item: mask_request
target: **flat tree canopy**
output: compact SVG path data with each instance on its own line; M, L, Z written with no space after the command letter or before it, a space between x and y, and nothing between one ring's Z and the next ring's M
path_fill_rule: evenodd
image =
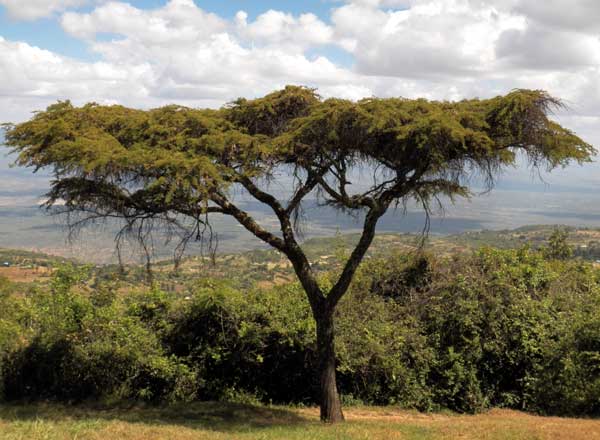
M447 102L393 98L386 99L370 98L356 102L339 99L321 99L313 89L291 86L254 100L240 99L218 110L194 109L173 105L147 111L93 104L75 108L70 102L60 102L34 115L30 121L8 127L6 141L18 154L18 165L52 169L54 177L47 205L63 203L65 211L80 214L76 222L116 217L125 220L129 231L142 231L162 223L185 229L193 237L209 225L212 214L231 216L253 234L288 256L308 297L317 325L317 345L320 358L321 416L324 421L339 421L343 419L336 383L333 316L336 305L344 295L373 238L378 219L393 205L414 199L427 208L429 201L440 196L469 196L468 178L475 174L484 177L491 188L499 171L516 164L517 154L522 153L533 167L552 168L589 161L594 152L592 146L547 117L561 102L540 90L516 90L501 97ZM328 292L322 289L298 241L294 223L305 197L316 195L325 203L345 211L365 214L362 236L350 256L337 282ZM271 209L280 222L280 232L274 233L261 226L231 195L239 187ZM270 183L284 174L291 176L289 194L284 201L272 194ZM350 172L368 168L370 177L353 186Z

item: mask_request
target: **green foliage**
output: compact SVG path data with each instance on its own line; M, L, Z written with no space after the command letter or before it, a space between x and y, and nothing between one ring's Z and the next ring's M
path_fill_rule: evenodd
M193 384L196 380L193 371L176 359L165 354L153 328L123 303L115 302L94 306L82 283L85 274L81 269L65 266L57 271L48 291L39 290L19 300L12 298L23 311L15 317L1 313L0 322L8 320L13 327L13 344L1 351L4 394L7 399L37 399L44 398L77 401L93 398L139 399L148 401L189 399L194 396ZM139 309L144 309L148 302L140 300Z
M550 236L548 240L548 245L545 251L547 258L564 260L570 258L573 254L573 250L567 241L568 235L568 230L564 229L556 228Z
M362 266L347 297L340 303L336 318L339 385L345 402L393 404L425 410L446 408L472 413L494 405L556 414L599 415L600 369L600 274L591 265L571 260L547 259L545 252L528 249L500 250L486 248L470 255L439 260L427 255L400 255L370 260ZM237 290L230 283L216 280L201 280L181 297L152 287L123 296L110 291L110 284L100 286L103 295L89 290L86 270L64 266L55 275L49 289L22 293L19 286L5 280L0 283L0 387L6 399L57 399L71 402L92 399L160 401L218 400L239 402L312 403L318 401L318 384L312 372L317 362L314 341L315 325L300 286L293 284L264 289ZM321 284L331 282L326 275Z
M318 97L313 89L294 86L288 86L283 90L274 92L262 98L251 100L240 98L229 105L225 112L226 117L238 126L252 135L276 136L289 129L289 125L295 118L306 116L310 111L311 107L319 103Z
M414 317L419 321L420 334L426 335L426 345L435 353L427 379L432 404L464 411L475 411L488 406L502 406L565 414L593 413L594 402L590 390L597 381L596 370L582 360L593 359L597 351L583 355L578 347L586 336L577 327L581 325L591 329L598 323L597 302L600 297L596 275L589 266L574 262L564 263L544 260L543 254L524 248L514 251L483 250L469 258L460 258L437 265L427 289L413 290L413 300L407 301L401 295L401 316ZM583 316L596 322L592 328Z
M242 293L220 283L209 282L199 286L192 298L181 306L173 316L174 325L165 339L170 349L177 357L185 359L198 370L200 377L205 378L200 385L199 395L205 399L230 399L232 390L244 391L256 394L268 400L283 402L295 400L314 400L313 380L309 367L312 361L314 326L305 296L299 295L298 289L286 287L273 291L254 291Z

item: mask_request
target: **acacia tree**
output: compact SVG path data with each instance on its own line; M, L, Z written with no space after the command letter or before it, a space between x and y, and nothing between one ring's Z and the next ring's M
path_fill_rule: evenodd
M54 177L48 197L48 207L59 204L73 216L72 225L114 217L125 220L125 230L142 236L160 224L186 231L183 240L200 236L214 215L231 216L253 234L288 257L308 298L316 324L321 396L321 420L331 422L342 421L343 416L336 384L334 338L334 313L374 237L377 223L389 208L414 199L428 209L430 200L470 195L466 179L473 174L484 176L490 188L501 169L515 164L518 152L522 152L534 167L551 168L589 161L594 149L570 131L549 119L552 110L561 103L543 91L517 90L499 98L451 102L399 99L366 99L356 102L339 99L321 99L313 89L291 86L255 100L240 99L216 111L170 106L147 111L93 104L77 107L62 101L34 115L30 121L7 127L6 141L18 154L18 165L52 169ZM363 231L333 287L324 291L299 243L296 223L304 199L315 196L322 202L351 214L364 214ZM279 223L279 231L272 231L258 223L232 195L240 188L273 211ZM286 174L290 192L285 197L275 196L271 182ZM351 184L353 170L363 169L359 184Z

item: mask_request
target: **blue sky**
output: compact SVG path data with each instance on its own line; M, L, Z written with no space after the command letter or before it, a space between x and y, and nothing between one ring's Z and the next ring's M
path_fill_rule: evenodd
M340 3L333 0L224 0L196 0L195 2L199 7L222 16L232 18L238 11L243 10L248 13L250 18L254 18L260 14L270 9L277 10L281 10L295 14L299 14L307 12L311 12L323 19L328 19L331 10L335 5ZM129 2L136 7L147 9L155 8L166 3L160 0L138 0Z
M59 22L52 18L43 18L32 21L24 22L14 20L9 17L6 8L2 8L0 15L0 35L7 39L15 41L23 41L35 46L50 50L58 54L80 59L93 60L99 59L100 57L92 53L83 41L68 36L62 29Z
M254 18L260 14L270 9L277 10L283 10L295 14L299 14L307 12L311 12L320 17L324 20L328 19L332 8L338 3L331 0L285 0L271 1L263 0L259 1L251 0L232 0L228 1L210 0L196 2L200 7L223 16L232 17L240 10L244 10L248 13L250 18ZM140 1L138 4L142 7L150 5L154 2L148 1Z

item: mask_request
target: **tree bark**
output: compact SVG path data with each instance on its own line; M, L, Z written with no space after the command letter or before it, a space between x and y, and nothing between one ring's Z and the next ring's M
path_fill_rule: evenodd
M317 345L319 365L321 402L320 403L320 417L321 421L329 423L336 423L344 421L340 397L337 389L336 376L336 366L334 336L334 327L333 312L328 310L326 311L319 311L315 316L317 328Z

